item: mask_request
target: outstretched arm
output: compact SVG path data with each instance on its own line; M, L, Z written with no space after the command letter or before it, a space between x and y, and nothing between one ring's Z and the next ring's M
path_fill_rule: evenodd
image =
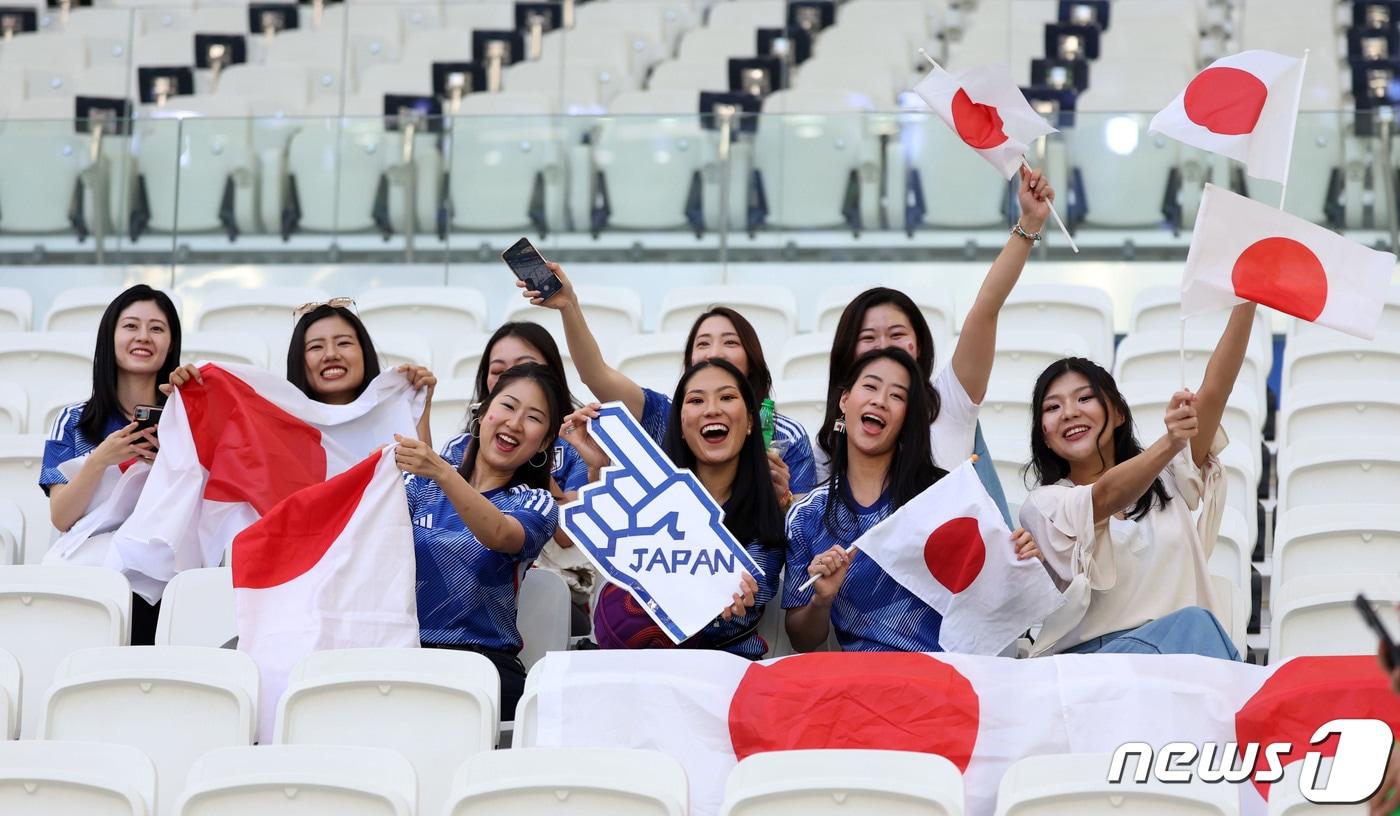
M1192 458L1198 468L1204 465L1230 395L1238 376L1248 345L1257 307L1255 303L1249 302L1234 307L1223 335L1208 363L1203 382L1197 394L1197 410L1201 432L1191 441Z
M1013 234L992 265L972 306L965 318L951 362L955 375L974 403L980 403L984 398L994 359L998 314L1019 278L1033 246L1032 242ZM1020 225L1028 233L1041 232L1054 199L1054 190L1038 171L1032 171L1022 166L1018 198L1021 210Z
M561 290L547 300L541 299L538 292L527 290L522 293L532 304L559 311L564 328L566 343L575 366L586 386L601 402L620 401L634 417L640 420L644 409L645 399L643 389L635 382L607 364L595 338L588 327L573 286L558 264L547 262L547 266L559 279L563 286ZM525 283L517 280L517 286L524 289Z
M1092 499L1094 523L1098 523L1136 503L1175 456L1196 438L1199 426L1194 404L1197 398L1189 392L1181 391L1174 395L1168 407L1165 419L1167 432L1143 452L1108 469L1092 484Z

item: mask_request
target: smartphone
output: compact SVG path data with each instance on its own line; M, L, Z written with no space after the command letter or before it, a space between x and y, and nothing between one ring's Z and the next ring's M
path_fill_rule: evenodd
M163 408L150 405L139 405L135 407L133 416L138 425L137 431L143 431L147 429L156 430Z
M528 289L539 292L542 299L547 299L562 289L562 283L547 267L543 258L528 240L523 237L502 254L502 259L519 279L525 282Z
M1371 604L1363 594L1358 594L1355 599L1355 604L1362 617L1376 634L1383 647L1390 670L1400 666L1400 645L1397 645L1374 610Z

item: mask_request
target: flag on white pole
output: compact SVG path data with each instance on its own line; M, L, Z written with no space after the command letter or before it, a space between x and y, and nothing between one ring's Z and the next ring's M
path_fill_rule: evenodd
M1178 96L1152 119L1149 129L1195 147L1225 155L1245 164L1248 175L1281 183L1286 182L1304 72L1304 60L1264 50L1250 50L1219 59L1198 74Z
M1016 561L1010 531L970 462L966 461L857 540L853 545L899 583L943 616L938 643L949 652L996 655L1065 602L1039 560Z
M1004 65L979 66L953 74L936 65L913 89L945 122L960 139L991 164L1009 181L1017 174L1031 142L1043 135L1056 132L1030 105L1012 78L1008 67Z
M414 543L403 478L389 446L335 477L291 494L233 540L230 561L234 590L239 650L248 653L259 666L261 730L264 740L270 739L279 701L293 666L314 651L343 648L419 646Z
M1218 187L1206 183L1183 276L1182 317L1228 308L1247 300L1366 339L1374 338L1396 260L1394 253L1374 251L1315 224Z
M349 405L330 405L312 400L284 379L263 369L243 365L207 364L201 367L203 383L191 382L176 391L167 402L159 426L161 447L135 509L116 532L114 543L134 591L151 603L160 597L166 582L181 569L218 565L234 537L288 495L337 475L393 440L394 433L412 437L424 404L423 392L415 393L402 372L386 371L369 384L364 393Z

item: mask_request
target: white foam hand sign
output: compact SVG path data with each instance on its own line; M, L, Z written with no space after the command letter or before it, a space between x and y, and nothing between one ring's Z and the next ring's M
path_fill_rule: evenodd
M606 577L630 592L676 643L698 632L714 618L715 611L729 604L743 572L761 577L761 569L722 524L722 510L690 471L677 469L620 403L607 403L589 425L589 432L614 463L603 471L602 480L583 488L577 500L562 507L562 527Z

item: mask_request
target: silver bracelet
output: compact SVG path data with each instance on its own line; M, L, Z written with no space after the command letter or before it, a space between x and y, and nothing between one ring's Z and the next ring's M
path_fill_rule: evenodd
M1010 233L1021 237L1033 243L1041 242L1042 238L1042 232L1029 233L1025 231L1019 221L1011 228Z

